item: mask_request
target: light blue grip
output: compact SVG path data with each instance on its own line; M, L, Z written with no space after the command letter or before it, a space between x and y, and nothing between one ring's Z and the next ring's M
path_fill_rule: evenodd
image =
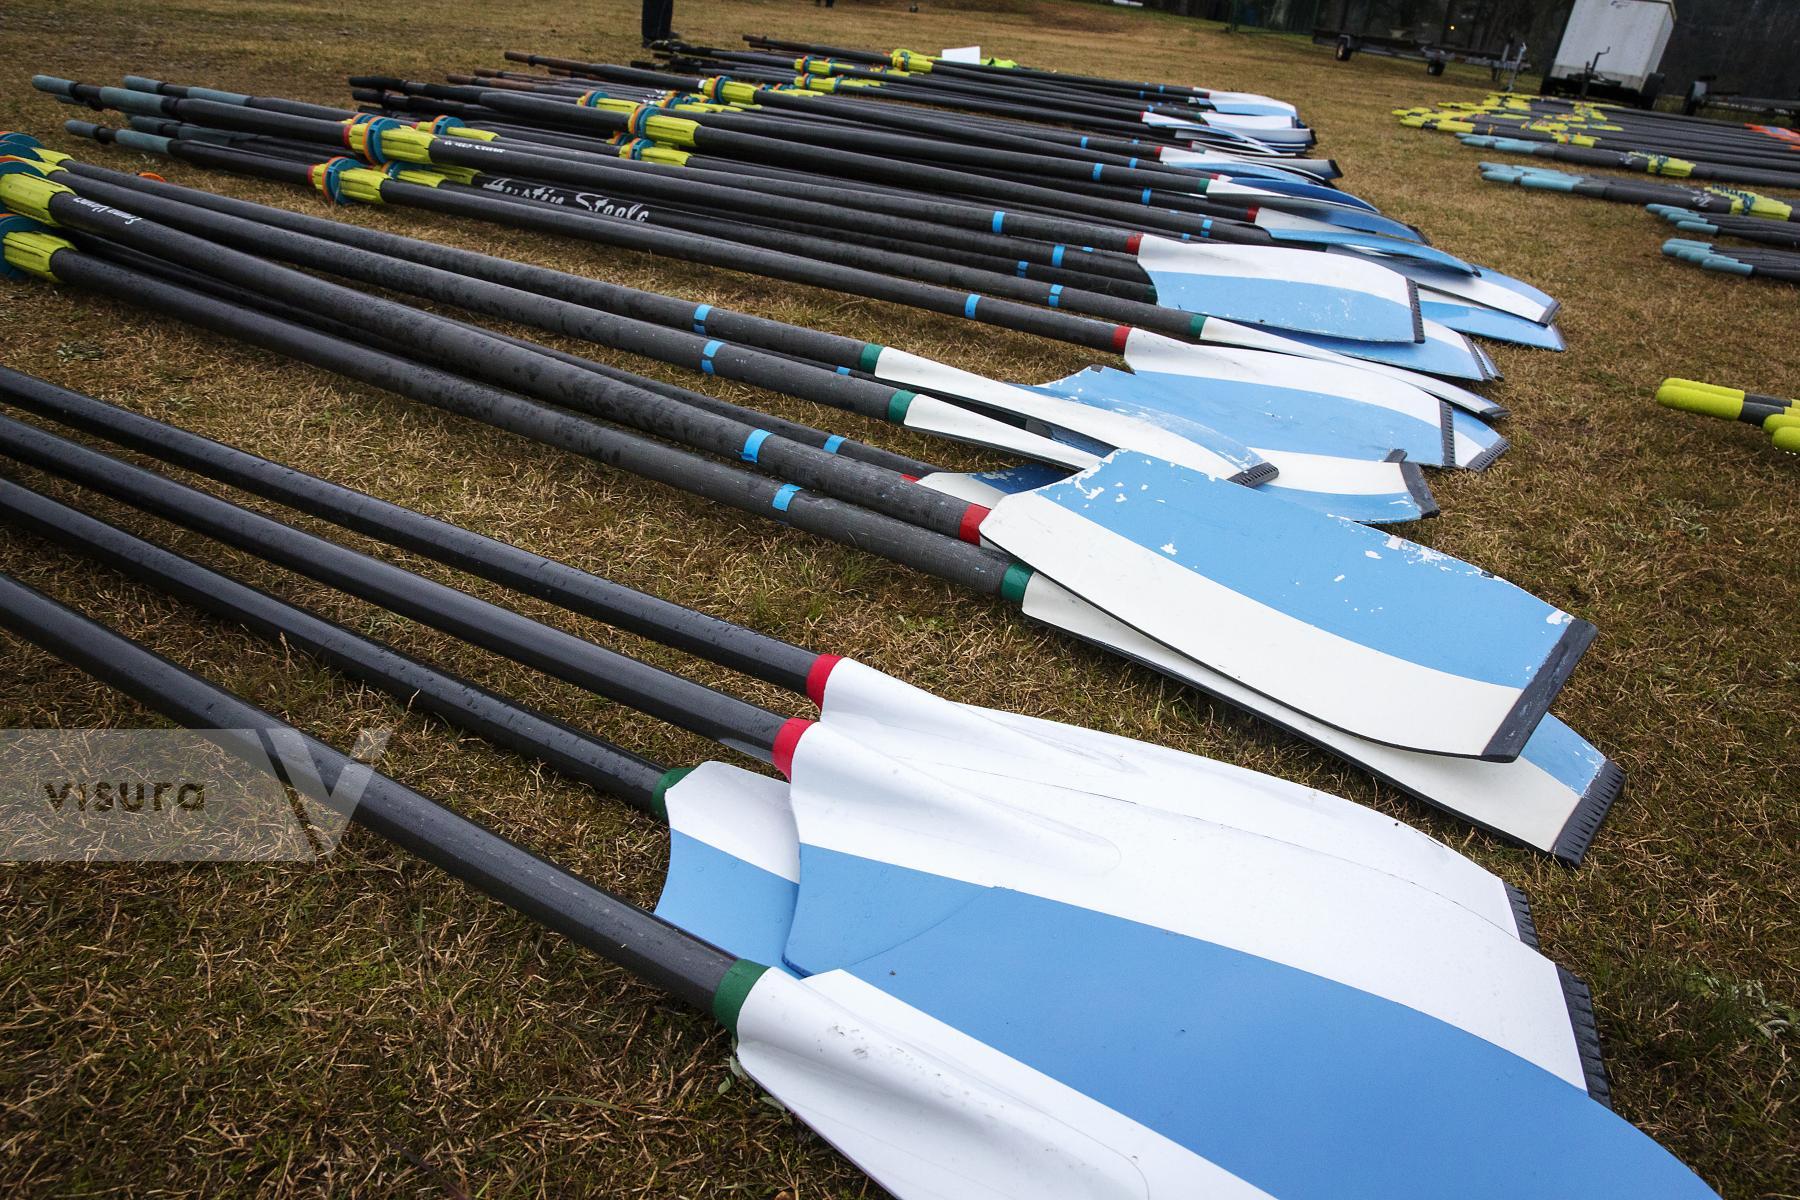
M1715 255L1708 255L1699 259L1699 265L1706 270L1746 276L1753 274L1753 266L1731 258Z
M160 93L164 81L137 75L125 75L122 81L125 88L132 90L153 93Z
M64 128L67 133L77 137L98 140L98 133L101 127L92 122L77 120L69 120L64 123Z
M164 115L162 97L123 88L104 87L99 90L99 102L105 106L127 113L158 116Z
M243 106L247 106L251 98L247 95L201 87L188 87L186 96L191 99L197 99Z
M116 145L158 155L171 156L172 139L128 129L115 131L114 140Z
M73 81L65 78L39 74L32 77L31 84L36 89L52 95L67 99L72 97Z
M1564 177L1526 173L1520 177L1519 182L1524 188L1564 193L1573 193L1576 183L1571 179Z
M1675 222L1677 229L1684 232L1700 233L1712 235L1718 235L1721 231L1719 227L1700 220L1683 219Z

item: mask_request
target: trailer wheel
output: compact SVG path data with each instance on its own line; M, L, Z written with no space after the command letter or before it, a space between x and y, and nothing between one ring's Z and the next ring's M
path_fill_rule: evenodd
M1446 62L1445 58L1433 58L1428 60L1426 67L1427 74L1431 76L1442 76L1445 70Z
M1353 56L1356 48L1354 39L1347 35L1340 35L1335 43L1334 56L1337 62L1349 62Z

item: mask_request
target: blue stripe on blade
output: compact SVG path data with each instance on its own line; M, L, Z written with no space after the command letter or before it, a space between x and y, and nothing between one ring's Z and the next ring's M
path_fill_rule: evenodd
M788 953L812 972L837 968L1161 1134L1281 1200L1602 1200L1698 1200L1713 1193L1662 1148L1566 1082L1467 1032L1366 993L1268 960L1039 897L952 881L813 847L802 847L802 899ZM814 912L821 930L847 919L861 937L809 939ZM897 933L889 947L870 954L872 924Z

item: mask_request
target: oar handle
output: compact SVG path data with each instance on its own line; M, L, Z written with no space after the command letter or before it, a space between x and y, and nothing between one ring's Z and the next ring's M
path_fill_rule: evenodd
M646 811L654 811L668 769L317 615L11 481L0 479L0 514L62 547L74 547L131 578L249 629L258 636L312 655L344 674L388 693L409 707L427 712L501 747L533 757L565 775L612 794Z
M277 718L9 576L0 574L0 625L186 728L222 731L215 740L250 764L265 766L279 760L272 738L303 748L328 796L341 796L353 779L360 782L351 819L387 840L431 862L538 923L558 932L704 1011L741 961L586 881L288 725Z

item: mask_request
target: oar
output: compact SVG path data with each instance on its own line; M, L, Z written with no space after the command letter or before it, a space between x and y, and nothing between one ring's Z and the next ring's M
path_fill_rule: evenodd
M1265 245L1255 253L1225 245L1182 246L1183 274L1217 277L1223 304L1234 286L1245 315L1338 336L1410 342L1419 338L1418 315L1410 288L1401 277L1379 265ZM622 160L577 161L498 147L488 142L440 137L420 130L365 124L348 128L334 123L197 100L183 100L120 89L93 88L38 77L39 86L140 114L181 117L227 128L280 134L350 148L377 161L395 160L473 168L496 173L511 170L547 182L604 187L625 175L636 174L641 188L646 174L668 169ZM798 155L771 150L801 167L831 169L866 159L880 167L873 176L928 187L938 182L954 192L976 179L980 195L1067 208L1072 205L1131 222L1131 228L1166 226L1177 232L1204 233L1200 223L1182 218L1146 220L1145 210L1106 202L1080 202L1052 189L994 181L923 166L887 172L884 159L836 151L791 147L808 151ZM1136 255L1146 236L1086 220L1001 213L957 203L907 201L912 215L972 232L1012 234ZM623 128L624 117L598 110L551 104L551 108L612 133ZM652 116L657 129L695 146L678 117ZM865 218L818 204L821 220L835 226ZM706 185L672 176L658 185L682 194ZM750 141L788 148L787 142L751 137ZM871 192L865 202L878 205L883 196Z
M961 543L880 519L792 487L778 488L734 467L702 462L617 432L605 432L569 418L534 412L528 404L418 366L248 314L239 306L202 303L178 289L126 279L112 294L141 301L325 367L586 454L604 452L607 462L749 511L776 515L791 525L885 555L988 595L1004 594L1035 618L1144 663L1273 720L1419 796L1573 861L1590 841L1623 783L1620 770L1554 718L1545 718L1517 761L1503 765L1404 751L1356 738L1280 704L1147 638L1043 577ZM14 232L5 235L9 261L43 271L67 244L44 234ZM85 283L99 286L109 274L75 258Z
M1483 179L1489 182L1508 183L1531 189L1577 194L1619 202L1647 205L1674 205L1704 213L1748 214L1773 221L1790 222L1800 218L1800 209L1753 192L1713 185L1693 189L1673 184L1575 175L1540 166L1484 162L1479 165Z
M1080 488L1129 488L1147 502L1172 485L1169 502L1147 505L1150 524L1118 511L1098 521L1057 486L1008 498L979 524L982 539L1031 547L1010 552L1083 591L1096 587L1114 596L1103 607L1169 641L1191 657L1218 657L1228 673L1271 692L1361 734L1390 725L1382 741L1506 761L1517 754L1592 634L1591 628L1474 569L1451 570L1410 557L1365 529L1391 556L1376 552L1371 567L1355 527L1274 499L1266 519L1203 490L1208 477L1161 462L1176 475L1157 478L1157 460L1115 456L1081 477ZM714 436L733 450L756 440L738 436L734 422L687 412L675 420L662 399L640 391L608 395L589 374L411 309L323 283L184 235L118 209L90 210L64 188L37 202L45 215L152 253L202 263L207 271L286 302L337 315L381 338L558 403L601 404L601 410L680 436ZM1290 583L1275 588L1205 554L1182 565L1164 545L1200 546L1260 524L1268 538L1311 546L1320 566L1343 576L1328 592L1350 604L1356 590L1384 590L1414 576L1412 605L1449 604L1485 627L1479 652L1426 640L1410 651L1412 614L1399 600L1369 600L1357 610L1319 609ZM781 457L837 490L888 504L899 498L918 520L933 508L876 477L874 468L795 445ZM1395 671L1394 683L1373 683L1390 697L1383 717L1371 720L1366 696L1356 703L1320 670L1335 648L1357 662L1354 671ZM1278 618L1265 635L1322 657L1301 671L1283 655L1247 655L1245 640L1219 636L1236 621L1266 621L1265 612ZM1182 593L1215 611L1218 624L1192 632L1174 615ZM968 506L942 496L945 532L964 531ZM31 193L22 176L0 175L0 191L16 199ZM1150 569L1136 586L1162 588L1160 597L1119 591L1122 579ZM1209 572L1225 583L1181 584L1184 575ZM1410 675L1424 691L1409 695L1397 681ZM1387 633L1378 612L1394 613L1398 623ZM773 455L758 468L778 471ZM1284 614L1295 603L1307 616Z
M842 721L813 728L618 655L507 610L55 437L0 418L0 446L6 453L490 650L773 763L810 796L835 795L839 821L872 828L895 820L895 803L932 823L935 834L915 827L910 839L936 838L942 855L963 857L962 869L942 872L966 880L984 837L1004 833L1013 889L1043 896L1074 853L1109 844L1111 863L1088 880L1084 909L1130 914L1134 921L1308 970L1435 1015L1525 1057L1573 1084L1605 1090L1584 990L1507 932L1464 907L1385 873L1222 824L1088 793L1082 772L1057 783L996 777L978 766L953 772L892 757ZM1262 904L1249 920L1229 903L1255 879L1286 901ZM801 744L807 744L808 767L794 765ZM1042 859L1038 870L1019 870L1026 859ZM1317 897L1343 893L1328 909Z
M1662 204L1649 204L1647 208L1676 226L1681 232L1714 236L1728 236L1732 238L1791 248L1800 248L1800 230L1789 230L1764 218L1706 213L1687 208Z
M748 1073L896 1196L1096 1194L1266 1194L1315 1195L1328 1172L1337 1195L1433 1196L1453 1173L1473 1171L1464 1195L1518 1197L1530 1177L1517 1170L1518 1145L1534 1146L1533 1170L1600 1195L1711 1195L1684 1167L1576 1089L1481 1039L1382 1000L1279 965L1220 949L1208 964L1212 989L1180 997L1149 988L1158 953L1136 937L1079 960L1048 952L1045 902L996 888L969 888L956 915L920 937L863 940L866 962L843 961L802 980L731 955L576 879L6 576L0 578L0 619L6 627L190 727L241 731L215 737L251 763L268 763L265 742L298 749L330 795L356 794L355 819L708 1010L738 1036L737 1054ZM1303 1007L1332 1014L1330 1022L1301 1021L1275 1046L1252 1031ZM803 860L794 931L818 920L811 872ZM1280 1072L1246 1071L1244 1039L1261 1040L1280 1060ZM1073 1058L1044 1043L1051 1032L1065 1047L1075 1037L1104 1059ZM1250 1141L1269 1142L1271 1129L1296 1131L1283 1160ZM971 961L975 924L988 925L985 964ZM1399 1122L1389 1105L1403 1096L1418 1106ZM1188 1031L1192 1011L1208 1013L1204 1034ZM1221 1124L1223 1111L1258 1117ZM837 956L809 936L820 960Z
M1196 817L1371 866L1452 899L1512 935L1536 944L1524 896L1434 841L1371 811L1283 781L1134 740L939 699L837 654L819 654L625 587L617 583L41 380L0 368L0 397L28 411L366 535L806 696L818 707L821 720L933 773L969 773L1063 787L1078 776L1089 791Z
M837 339L841 344L834 366L858 369L867 366L898 383L913 378L912 386L922 391L942 392L944 383L958 383L958 390L990 410L1019 415L1071 431L1109 445L1132 445L1161 456L1229 474L1254 469L1260 456L1196 423L1190 415L1157 413L1148 408L1114 403L1107 409L1071 405L1030 392L970 376L966 380L946 367L934 373L936 365L883 348ZM1330 479L1315 480L1310 493L1296 491L1293 496L1348 517L1370 519L1400 519L1421 513L1429 500L1412 463L1346 462L1335 469L1348 485L1329 493ZM1466 463L1479 460L1481 448L1505 444L1484 428L1443 410L1427 400L1426 411L1444 428L1443 441L1416 447L1423 453L1449 451ZM1178 351L1164 356L1194 375L1260 372L1265 376L1283 360L1279 355L1254 356L1258 361L1226 359L1223 351L1210 351L1207 359L1195 364ZM1071 466L1090 466L1093 460L1079 444L1056 452L1053 447L1026 445L1022 438L1007 442L996 434L981 439L1005 444ZM667 322L723 334L724 327L714 328L712 310L676 302L677 315L663 314ZM1359 384L1373 414L1395 399L1362 384L1362 376L1351 374L1339 386L1340 391ZM1252 387L1239 390L1236 398L1243 404L1282 400L1282 394ZM1127 349L1138 350L1152 344L1142 331L1133 331ZM365 173L384 194L390 185L404 187L373 173ZM433 201L442 200L441 189L415 188L414 192ZM955 421L947 412L937 419L938 427L954 433ZM292 223L287 215L269 211L268 221ZM792 338L775 347L791 354L796 346ZM1266 457L1276 462L1286 461L1273 449ZM595 298L585 294L568 297L586 302ZM718 326L727 325L732 314L724 313ZM1290 487L1307 487L1297 478ZM1460 437L1466 428L1472 443ZM105 171L104 177L124 178ZM830 340L814 334L813 341ZM908 375L909 364L919 368ZM853 347L854 356L841 352ZM506 280L516 281L516 270ZM1228 382L1208 387L1230 387ZM1305 394L1292 399L1305 402Z
M1511 137L1465 134L1457 136L1465 145L1593 166L1608 167L1657 175L1773 187L1800 188L1800 167L1792 171L1773 171L1698 163L1668 156L1594 149L1555 143L1538 143Z
M1664 255L1692 263L1706 270L1738 276L1752 276L1790 283L1800 283L1800 255L1744 251L1686 239L1669 239L1662 244Z

